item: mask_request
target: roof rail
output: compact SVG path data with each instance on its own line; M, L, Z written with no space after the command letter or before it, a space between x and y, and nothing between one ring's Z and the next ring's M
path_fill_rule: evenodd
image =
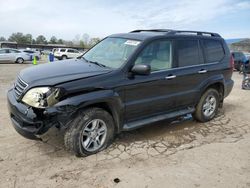
M210 32L196 31L180 30L163 29L152 29L146 30L147 29L143 30L136 30L129 32L131 33L148 32L166 32L166 35L174 35L178 34L189 35L187 34L194 35L208 36L215 37L222 37L219 34Z
M182 30L184 31L180 30L173 30L167 34L170 34L168 35L173 34L182 34L187 35L185 34L196 35L208 36L215 37L221 37L219 34L210 32L194 31Z
M129 33L145 32L169 32L174 30L166 29L148 29L150 30L144 29L146 30L134 30Z

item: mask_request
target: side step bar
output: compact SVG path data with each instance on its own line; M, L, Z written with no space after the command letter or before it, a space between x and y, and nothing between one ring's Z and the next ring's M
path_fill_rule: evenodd
M140 120L135 120L137 121L130 122L124 125L123 130L126 131L127 131L139 128L146 124L149 124L163 120L164 120L176 117L185 115L191 113L192 113L196 110L195 109L194 107L190 107L185 109L180 110L165 114L153 116L153 117L148 118Z

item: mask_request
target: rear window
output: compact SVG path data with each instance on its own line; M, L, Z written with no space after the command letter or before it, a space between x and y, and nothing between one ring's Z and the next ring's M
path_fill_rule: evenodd
M74 50L68 49L68 51L66 52L73 53L74 53Z
M177 43L177 48L178 66L181 67L190 66L194 65L198 65L199 63L199 49L198 40L178 40Z
M210 40L204 40L203 42L206 59L206 62L209 63L217 62L221 60L224 56L225 53L222 45L220 41Z

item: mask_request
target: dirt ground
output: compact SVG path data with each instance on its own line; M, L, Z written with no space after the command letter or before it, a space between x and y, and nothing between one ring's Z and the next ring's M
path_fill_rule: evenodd
M104 151L95 155L84 158L77 158L64 150L62 132L52 129L42 137L43 141L28 140L17 134L10 122L6 101L6 94L17 74L21 69L34 65L26 64L0 64L0 187L6 188L11 187L89 187L160 187L223 187L227 188L244 187L250 187L250 97L250 91L241 90L241 82L242 76L235 72L233 76L235 86L230 96L225 100L224 107L213 121L202 124L189 119L179 122L170 123L165 121L137 130L120 134L115 140L114 144Z

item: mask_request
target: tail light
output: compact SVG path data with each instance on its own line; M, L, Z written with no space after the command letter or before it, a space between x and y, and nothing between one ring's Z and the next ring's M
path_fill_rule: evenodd
M233 71L234 67L234 59L231 53L230 62L230 67Z

